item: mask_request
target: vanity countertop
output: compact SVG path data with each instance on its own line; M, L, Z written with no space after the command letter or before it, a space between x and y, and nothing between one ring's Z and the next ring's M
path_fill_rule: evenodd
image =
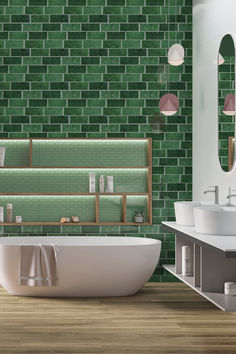
M227 253L227 256L231 256L235 257L236 255L236 235L234 236L223 236L215 235L201 234L196 232L194 226L185 226L177 225L176 222L162 222L163 227L176 234L177 233L184 237L189 238L193 238L197 243L202 244L200 243L214 247L222 251Z

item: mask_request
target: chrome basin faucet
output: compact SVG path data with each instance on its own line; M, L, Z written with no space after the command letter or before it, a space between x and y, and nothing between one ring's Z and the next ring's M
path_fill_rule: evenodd
M236 192L236 190L231 190L231 188L229 188L229 193L227 197L228 201L228 204L230 207L231 203L231 197L236 197L236 194L232 194L232 192Z
M204 194L211 193L215 193L215 204L219 204L219 186L209 186L209 188L215 188L213 189L204 191Z

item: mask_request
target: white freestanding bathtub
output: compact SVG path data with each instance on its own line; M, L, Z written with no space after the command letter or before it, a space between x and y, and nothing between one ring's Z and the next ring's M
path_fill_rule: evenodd
M155 269L159 259L161 247L161 241L145 238L119 237L80 237L74 236L42 237L7 237L0 238L0 284L11 294L25 296L64 297L95 297L126 296L135 294L149 279ZM34 245L41 244L44 245L52 244L55 246L57 255L57 271L59 282L58 287L39 287L23 286L19 284L20 264L20 245Z

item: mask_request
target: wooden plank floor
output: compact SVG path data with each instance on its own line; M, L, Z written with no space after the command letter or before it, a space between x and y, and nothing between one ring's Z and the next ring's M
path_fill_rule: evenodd
M73 353L80 354L84 353L129 354L205 353L220 354L236 353L236 314L222 312L199 295L183 284L179 283L149 283L136 295L132 297L97 299L57 298L59 299L18 297L9 295L4 289L0 288L0 353L7 354L23 353L36 354L68 354Z

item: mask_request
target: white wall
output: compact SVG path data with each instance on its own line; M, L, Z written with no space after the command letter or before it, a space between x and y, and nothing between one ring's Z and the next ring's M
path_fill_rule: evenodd
M232 34L236 49L236 0L193 0L193 199L198 200L213 200L213 195L211 194L204 196L203 191L211 185L220 185L220 202L226 202L229 185L236 189L236 167L229 173L224 172L221 168L218 156L218 73L217 60L220 43L225 34Z

